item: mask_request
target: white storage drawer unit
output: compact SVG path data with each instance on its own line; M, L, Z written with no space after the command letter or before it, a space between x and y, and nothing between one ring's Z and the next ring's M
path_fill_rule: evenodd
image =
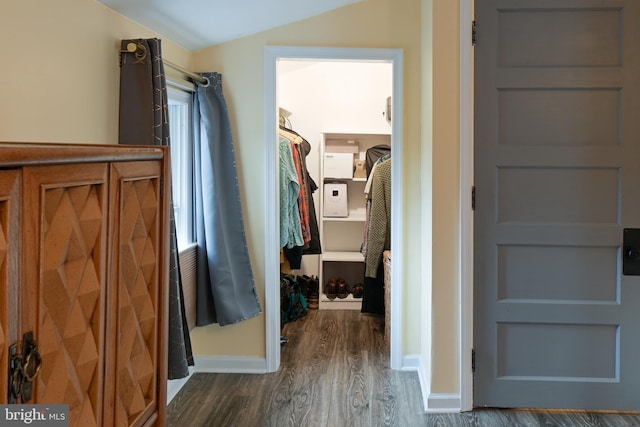
M323 215L326 217L348 217L347 183L324 183L324 210Z

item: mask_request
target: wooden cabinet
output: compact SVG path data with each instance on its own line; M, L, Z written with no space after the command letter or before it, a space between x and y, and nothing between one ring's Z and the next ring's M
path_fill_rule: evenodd
M20 203L20 172L13 170L0 170L0 379L2 386L0 390L0 402L4 403L8 402L8 396L10 380L8 373L9 359L9 346L18 339L18 324L17 320L19 314L17 300L18 294L19 270L21 246L19 218Z
M18 341L18 351L22 352L24 334L32 331L42 364L32 383L32 403L69 404L71 426L165 425L166 390L168 243L168 205L163 183L169 172L168 151L162 147L101 146L44 144L0 144L0 270L2 315L0 319L0 378L7 386L11 381L9 347ZM0 398L3 403L12 401L11 387L1 387Z

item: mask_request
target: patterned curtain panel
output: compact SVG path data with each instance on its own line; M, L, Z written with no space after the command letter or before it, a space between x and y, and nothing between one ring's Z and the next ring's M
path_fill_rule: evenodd
M213 323L224 325L232 324L260 315L261 309L256 290L245 233L233 142L227 108L222 89L222 76L217 73L205 73L201 75L209 80L209 84L197 85L194 120L196 162L195 166L196 190L196 219L198 250L197 325L201 326Z
M146 145L169 145L169 126L168 119L166 83L161 53L161 39L138 39L134 40L123 40L121 44L120 107L119 144ZM182 378L188 375L188 366L194 363L185 312L181 279L178 260L177 243L173 209L170 209L170 227L169 332L168 379ZM131 42L137 45L136 52L130 52L126 49ZM171 196L171 191L166 192Z

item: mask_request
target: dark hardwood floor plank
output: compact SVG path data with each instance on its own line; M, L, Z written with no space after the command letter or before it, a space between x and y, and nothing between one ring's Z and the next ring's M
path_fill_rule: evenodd
M267 374L254 374L250 375L236 374L224 374L230 382L220 391L237 396L244 399L245 405L241 409L237 423L228 425L240 425L249 427L253 426L258 427L264 425L263 421L266 417L271 398L272 385L276 382L280 374L278 373L271 373ZM211 375L220 375L218 374L208 374Z
M539 426L539 420L535 413L527 411L499 410L495 409L479 409L472 412L475 421L475 425L479 426L504 427L535 427Z
M350 426L371 426L371 419L369 399L371 387L368 366L367 351L340 351L334 361L335 373L333 385L333 392L331 398L331 408L329 420L329 425L341 425L340 422Z
M603 427L619 427L640 426L640 414L628 414L606 413L597 413L598 417L600 418L600 422Z
M401 393L397 379L393 372L387 369L376 366L370 366L369 370L372 381L372 386L370 391L371 413L371 419L376 421L380 426L391 426L412 425L407 424L408 420L400 421L399 407L398 406Z
M240 425L248 426L251 424L245 423L243 409L247 407L249 403L246 396L226 396L221 399L215 401L209 402L209 405L216 405L220 408L212 415L210 409L211 406L205 407L198 411L198 416L191 419L190 423L184 425L207 427L222 427Z
M385 330L384 317L373 315L361 315L360 319L366 326L367 340L365 345L370 354L370 361L373 366L377 366L388 367L390 364L390 348L389 337L385 337Z
M224 387L222 384L224 379L219 377L215 377L205 374L196 374L189 381L190 384L193 380L198 386L190 390L190 394L185 394L185 398L188 399L188 404L184 405L185 410L175 413L170 414L168 424L173 425L208 426L222 425L215 421L224 417L228 407L227 396L213 395L208 390ZM212 414L210 408L216 406L216 412Z
M219 379L215 377L204 374L194 374L189 380L185 389L188 385L188 393L181 392L173 399L171 408L176 408L168 413L168 424L173 425L184 425L186 419L190 421L194 420L194 413L200 408L205 407L206 403L210 394L209 390L214 390L218 389L216 384Z
M283 330L283 335L287 340L286 344L281 344L281 359L280 363L284 365L292 363L295 363L297 357L300 350L300 346L304 338L307 334L300 330L295 330L290 328ZM285 331L287 331L285 335Z
M370 333L370 323L362 320L364 320L358 312L345 312L345 314L341 320L342 329L341 330L340 349L347 351L356 351L369 350L372 342L372 337Z
M297 376L293 385L290 409L292 416L289 425L326 425L329 411L329 400L323 397L331 394L331 376L327 376L327 370L336 351L336 339L339 320L334 316L326 316L324 312L316 310L310 310L307 316L287 325L284 330L291 337L282 352L296 353L294 357L288 358L288 363L294 364L297 368Z
M265 415L266 426L278 427L291 425L289 420L291 415L291 403L293 399L293 385L297 369L295 366L281 366L280 373L281 374L274 378L273 388L267 392L264 397L268 402L267 409Z
M551 427L569 427L577 425L584 427L600 427L601 423L599 418L596 414L583 412L570 412L548 411L536 411L540 423L538 424Z
M301 335L300 345L295 356L295 360L308 360L309 356L318 359L326 360L334 354L340 341L336 340L340 333L339 320L336 316L328 315L326 311L314 310L310 310L307 316L289 325L289 329L299 328L303 328L303 332Z
M406 425L419 425L420 421L425 419L424 406L420 384L418 376L416 372L394 371L386 368L386 373L391 378L396 399L396 412L394 421L394 425L400 427Z
M336 425L336 421L341 423L337 425L343 425L343 414L346 413L343 406L345 384L343 380L345 373L344 365L340 359L344 353L338 350L332 357L326 371L325 393L321 397L326 403L326 422L323 426L329 426Z
M326 369L321 370L316 367L310 367L308 366L303 368L300 375L295 384L295 390L296 402L299 407L294 409L298 414L301 423L296 425L319 426L326 426L330 409L330 399L327 397L331 395L331 381L332 377Z
M168 407L168 426L211 427L226 426L253 427L332 427L355 426L378 427L416 427L420 426L461 427L640 427L640 414L483 409L463 413L441 414L425 414L417 372L393 371L389 368L389 340L384 335L384 319L378 316L364 315L356 311L311 310L302 318L284 325L281 333L290 341L281 347L281 366L279 372L264 374L195 373Z
M425 426L432 427L473 427L477 426L477 425L473 416L469 414L462 414L456 413L454 414L444 413L442 414L431 414L427 416ZM495 427L492 424L491 427Z
M301 370L294 383L294 388L291 411L292 415L291 420L294 426L310 425L313 417L313 423L324 423L326 420L326 415L321 412L312 412L314 408L320 403L323 390L321 378L307 367L303 367Z

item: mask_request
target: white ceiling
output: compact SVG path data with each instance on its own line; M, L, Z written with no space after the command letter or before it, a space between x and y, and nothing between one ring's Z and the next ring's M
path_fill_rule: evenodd
M162 36L188 49L193 51L256 33L300 20L351 4L356 3L363 0L183 0L98 0L99 2L150 29Z

